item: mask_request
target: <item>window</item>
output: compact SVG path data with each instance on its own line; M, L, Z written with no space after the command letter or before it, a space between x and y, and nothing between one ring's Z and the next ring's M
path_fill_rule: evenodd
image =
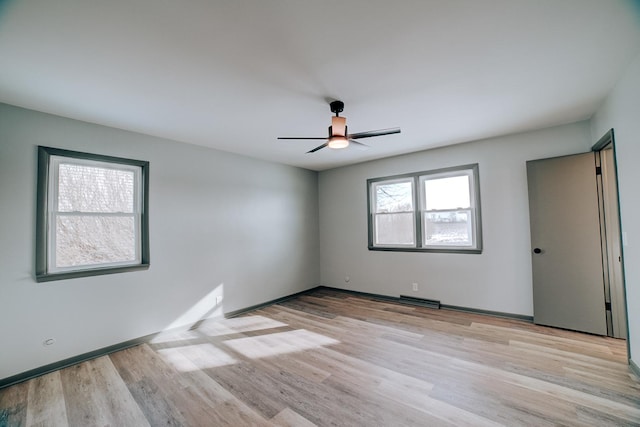
M83 153L39 146L36 247L36 281L45 281L113 273L148 268L149 262L148 223L148 162Z
M408 251L481 253L482 248L479 193L478 164L469 165L391 177L368 179L369 237L369 250L393 250Z
M374 199L373 205L374 241L377 246L414 247L416 242L415 233L414 183L412 178L403 178L382 181L373 183L371 191Z

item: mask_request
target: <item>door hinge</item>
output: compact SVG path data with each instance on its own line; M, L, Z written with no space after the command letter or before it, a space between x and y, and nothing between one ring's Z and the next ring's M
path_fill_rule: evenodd
M611 302L605 302L605 310L607 311L611 311L612 309Z
M597 166L596 169L596 175L602 175L602 168L599 166Z

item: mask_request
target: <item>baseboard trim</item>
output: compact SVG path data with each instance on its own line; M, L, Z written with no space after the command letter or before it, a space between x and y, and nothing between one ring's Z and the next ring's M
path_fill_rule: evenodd
M439 304L441 309L446 309L477 314L520 320L533 323L533 317L525 315L503 312L486 310L467 307L443 304ZM322 288L345 293L366 297L378 300L394 302L401 304L408 304L408 299L400 297L389 296L339 288L321 285L315 289L322 289ZM428 307L425 303L424 307ZM417 305L415 304L409 304L410 305Z
M488 315L497 317L513 319L525 321L533 324L533 316L524 315L512 313L495 311L466 307L457 306L451 305L441 304L441 309L447 309L457 311L479 314L484 315Z
M26 371L0 380L0 389L14 385L48 373L103 356L148 342L160 333L155 333L146 336L130 340L85 353L69 358Z
M350 294L358 296L365 297L377 300L393 302L399 302L401 298L397 297L384 295L380 294L370 293L358 291L347 289L333 287L329 286L321 285L314 289L320 290L324 289L326 290L335 291L343 293Z
M403 295L400 295L400 301L405 304L420 306L437 309L441 308L441 304L439 300L426 299Z
M636 377L640 378L640 368L630 357L629 359L629 365L632 371L636 376Z

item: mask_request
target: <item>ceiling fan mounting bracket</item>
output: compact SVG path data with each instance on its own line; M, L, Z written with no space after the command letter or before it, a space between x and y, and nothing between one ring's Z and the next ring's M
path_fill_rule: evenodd
M335 113L337 117L344 109L344 103L341 101L336 101L338 100L331 102L330 105L331 112Z

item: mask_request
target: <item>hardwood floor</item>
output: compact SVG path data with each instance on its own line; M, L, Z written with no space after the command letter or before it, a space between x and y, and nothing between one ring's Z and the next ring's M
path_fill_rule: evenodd
M640 384L626 364L626 341L542 327L510 319L395 304L326 289L321 290L235 318L203 322L196 330L163 334L150 343L111 354L0 390L0 426L150 426L169 425L187 426L258 425L297 426L610 426L640 425Z

